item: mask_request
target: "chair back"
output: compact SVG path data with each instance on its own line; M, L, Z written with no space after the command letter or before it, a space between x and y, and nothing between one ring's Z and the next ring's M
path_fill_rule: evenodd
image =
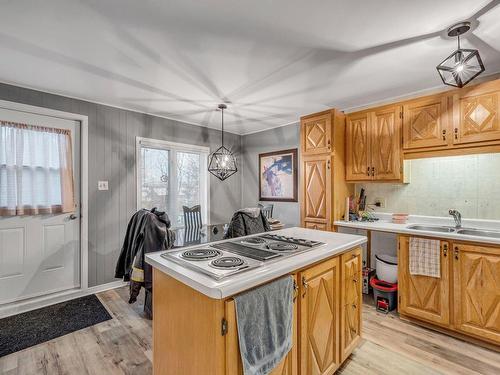
M192 207L183 206L184 220L184 226L187 227L196 227L198 228L202 226L201 211L201 205L197 205Z
M259 203L258 206L261 210L266 218L268 219L272 218L273 210L273 204L268 204L264 205Z

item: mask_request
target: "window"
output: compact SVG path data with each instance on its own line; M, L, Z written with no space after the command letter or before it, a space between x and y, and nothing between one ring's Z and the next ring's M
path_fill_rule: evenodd
M72 212L75 208L74 197L71 132L65 129L59 129L4 121L0 121L0 216L51 214L65 212Z
M209 151L209 147L196 146L142 138L137 138L137 172L138 184L137 208L151 209L156 207L167 212L173 227L179 227L184 225L183 206L191 207L197 205L201 206L203 224L208 224L209 198L209 179L207 173L207 162Z

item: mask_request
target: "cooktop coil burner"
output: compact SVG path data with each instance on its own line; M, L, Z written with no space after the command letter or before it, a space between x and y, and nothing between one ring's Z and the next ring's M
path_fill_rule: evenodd
M268 247L270 250L287 252L288 251L294 251L298 249L298 246L294 244L290 243L272 243L268 245Z
M195 260L193 261L211 259L221 255L223 254L219 251L214 249L206 248L200 248L202 249L198 249L188 250L186 251L181 254L181 257L188 260Z
M213 260L210 264L210 266L220 269L231 269L240 267L244 265L245 263L241 258L232 256L226 256Z
M260 237L252 237L245 239L241 240L241 244L259 245L263 244L267 242L266 240Z

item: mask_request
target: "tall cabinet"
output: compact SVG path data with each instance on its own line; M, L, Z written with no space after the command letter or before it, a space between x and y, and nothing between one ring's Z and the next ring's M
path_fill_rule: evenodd
M302 226L313 229L326 230L332 230L334 221L342 218L345 210L345 200L351 193L352 186L345 183L345 150L344 146L345 138L345 117L343 113L334 109L302 117L301 124L300 158L301 162L300 185L301 218Z

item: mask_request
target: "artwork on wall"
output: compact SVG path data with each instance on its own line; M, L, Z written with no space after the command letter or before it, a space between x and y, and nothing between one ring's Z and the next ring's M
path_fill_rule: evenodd
M297 169L297 149L285 150L259 154L259 200L264 201L272 201L297 202L297 186L298 182Z

